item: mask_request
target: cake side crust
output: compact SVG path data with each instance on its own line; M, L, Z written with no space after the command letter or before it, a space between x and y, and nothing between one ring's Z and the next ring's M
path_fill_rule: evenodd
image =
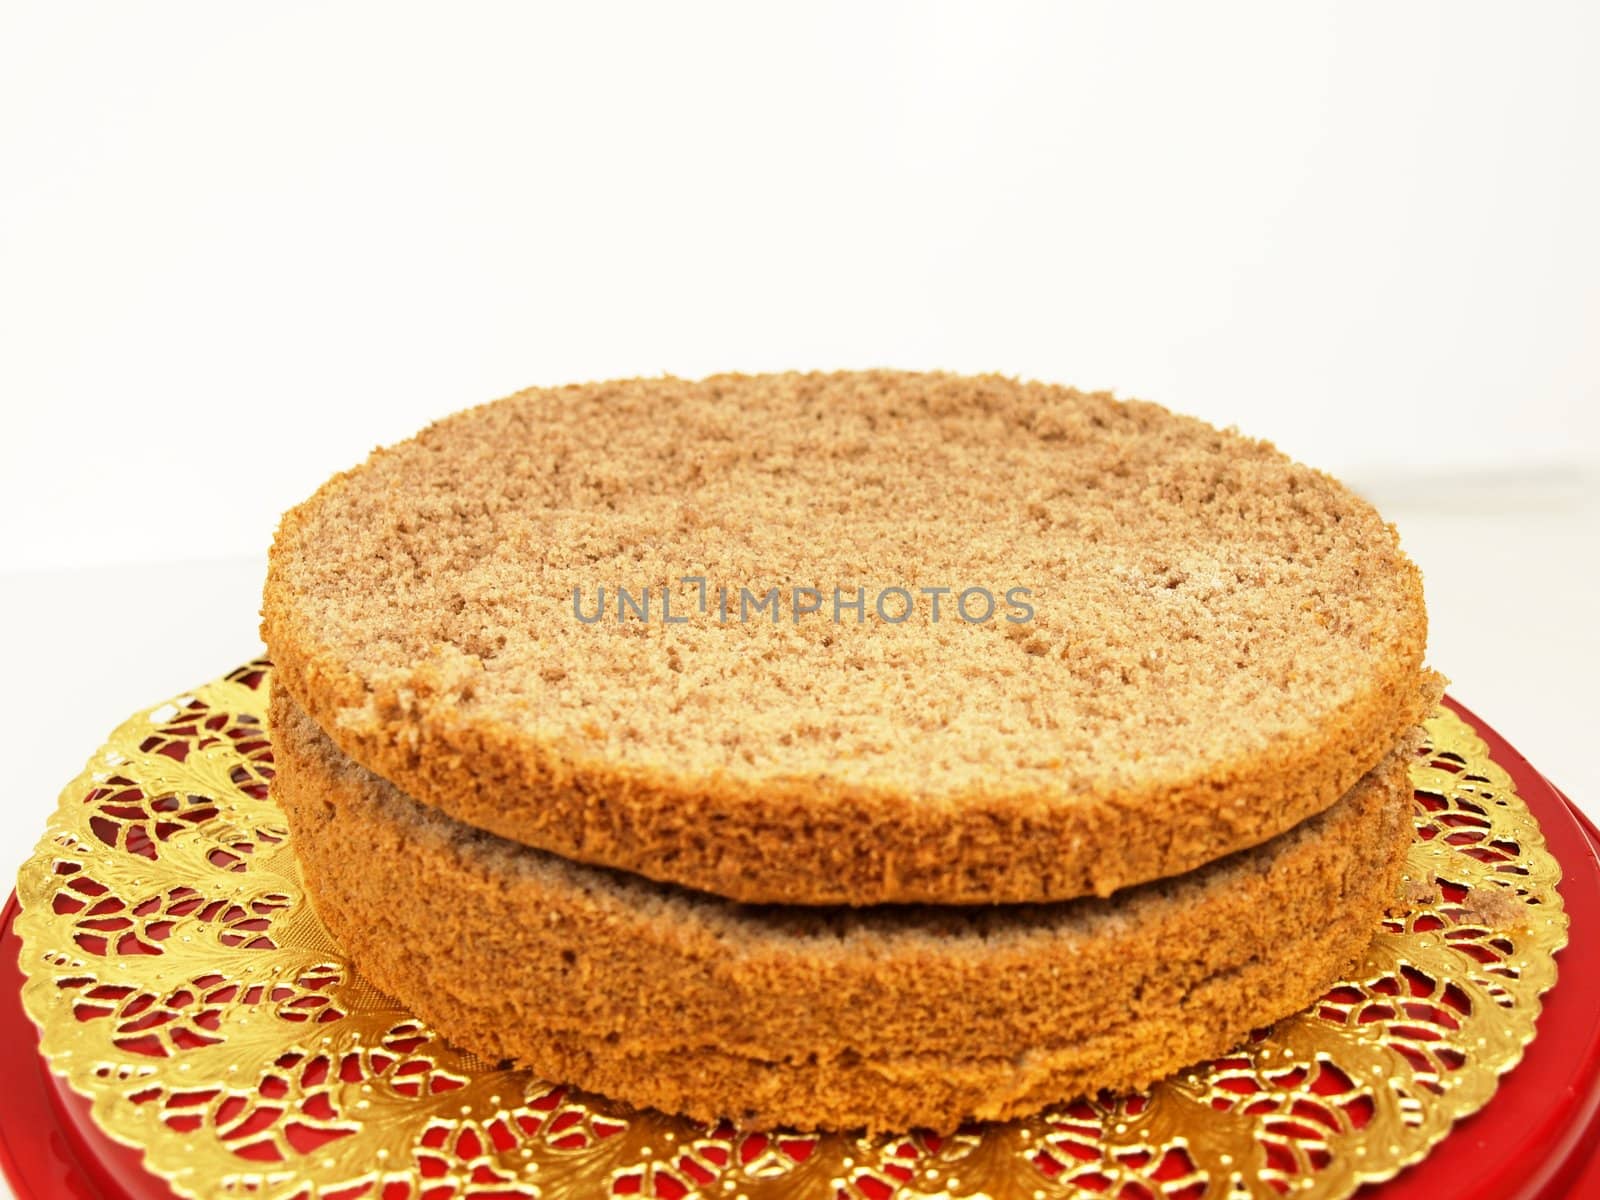
M701 1117L823 1128L951 1128L967 1119L1001 1119L1093 1091L1139 1087L1193 1062L1227 1052L1258 1027L1306 1006L1360 956L1395 892L1411 832L1408 754L1400 748L1329 810L1268 843L1185 875L1101 899L973 910L917 906L862 910L749 906L563 860L457 824L346 759L284 692L272 698L276 796L288 819L308 890L326 924L366 977L465 1047L630 1102Z

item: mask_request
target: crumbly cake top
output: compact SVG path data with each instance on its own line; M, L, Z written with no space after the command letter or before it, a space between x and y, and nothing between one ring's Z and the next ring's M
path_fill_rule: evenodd
M867 372L640 380L527 391L447 418L331 481L284 520L272 557L266 633L405 709L449 706L453 719L512 731L561 759L721 787L797 781L892 793L929 806L1013 793L1064 801L1081 794L1152 789L1304 737L1420 652L1421 598L1415 572L1377 512L1337 482L1262 443L1147 404L1007 378Z

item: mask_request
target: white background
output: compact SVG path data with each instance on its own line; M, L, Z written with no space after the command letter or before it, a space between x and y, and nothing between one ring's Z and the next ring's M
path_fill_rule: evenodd
M8 875L35 840L59 787L118 720L255 654L258 580L276 516L332 472L448 411L532 384L647 373L884 365L1002 371L1140 395L1261 436L1347 478L1395 519L1427 578L1434 660L1472 704L1593 813L1600 814L1592 695L1600 378L1600 14L1594 5L937 5L386 6L11 4L0 9L0 599L6 629L0 867Z

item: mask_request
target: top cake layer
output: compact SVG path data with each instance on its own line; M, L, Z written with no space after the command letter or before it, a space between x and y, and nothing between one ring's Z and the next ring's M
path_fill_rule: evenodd
M1267 839L1332 804L1420 718L1431 698L1422 665L1426 623L1418 574L1377 512L1333 480L1258 442L1147 404L1002 378L872 372L619 382L530 391L452 416L331 481L285 517L272 551L262 629L284 685L351 758L469 824L564 855L744 900L819 903L1042 901L1099 892L1179 872Z

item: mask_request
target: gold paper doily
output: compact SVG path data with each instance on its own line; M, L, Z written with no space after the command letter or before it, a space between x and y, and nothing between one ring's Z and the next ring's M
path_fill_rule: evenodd
M68 789L18 884L25 1003L52 1068L92 1101L93 1118L110 1137L143 1148L146 1166L184 1195L343 1200L466 1197L803 1197L982 1196L1011 1200L1087 1195L1168 1200L1246 1196L1343 1197L1422 1158L1457 1119L1482 1107L1527 1044L1567 932L1555 863L1534 820L1470 726L1443 709L1428 722L1429 741L1413 767L1419 837L1408 859L1409 912L1384 926L1360 967L1313 1008L1262 1033L1236 1056L1187 1071L1139 1095L1076 1103L1024 1121L984 1126L942 1138L917 1133L871 1138L717 1128L622 1106L486 1063L452 1048L354 973L303 898L284 823L267 795L272 756L263 721L269 665L258 661L122 725Z

